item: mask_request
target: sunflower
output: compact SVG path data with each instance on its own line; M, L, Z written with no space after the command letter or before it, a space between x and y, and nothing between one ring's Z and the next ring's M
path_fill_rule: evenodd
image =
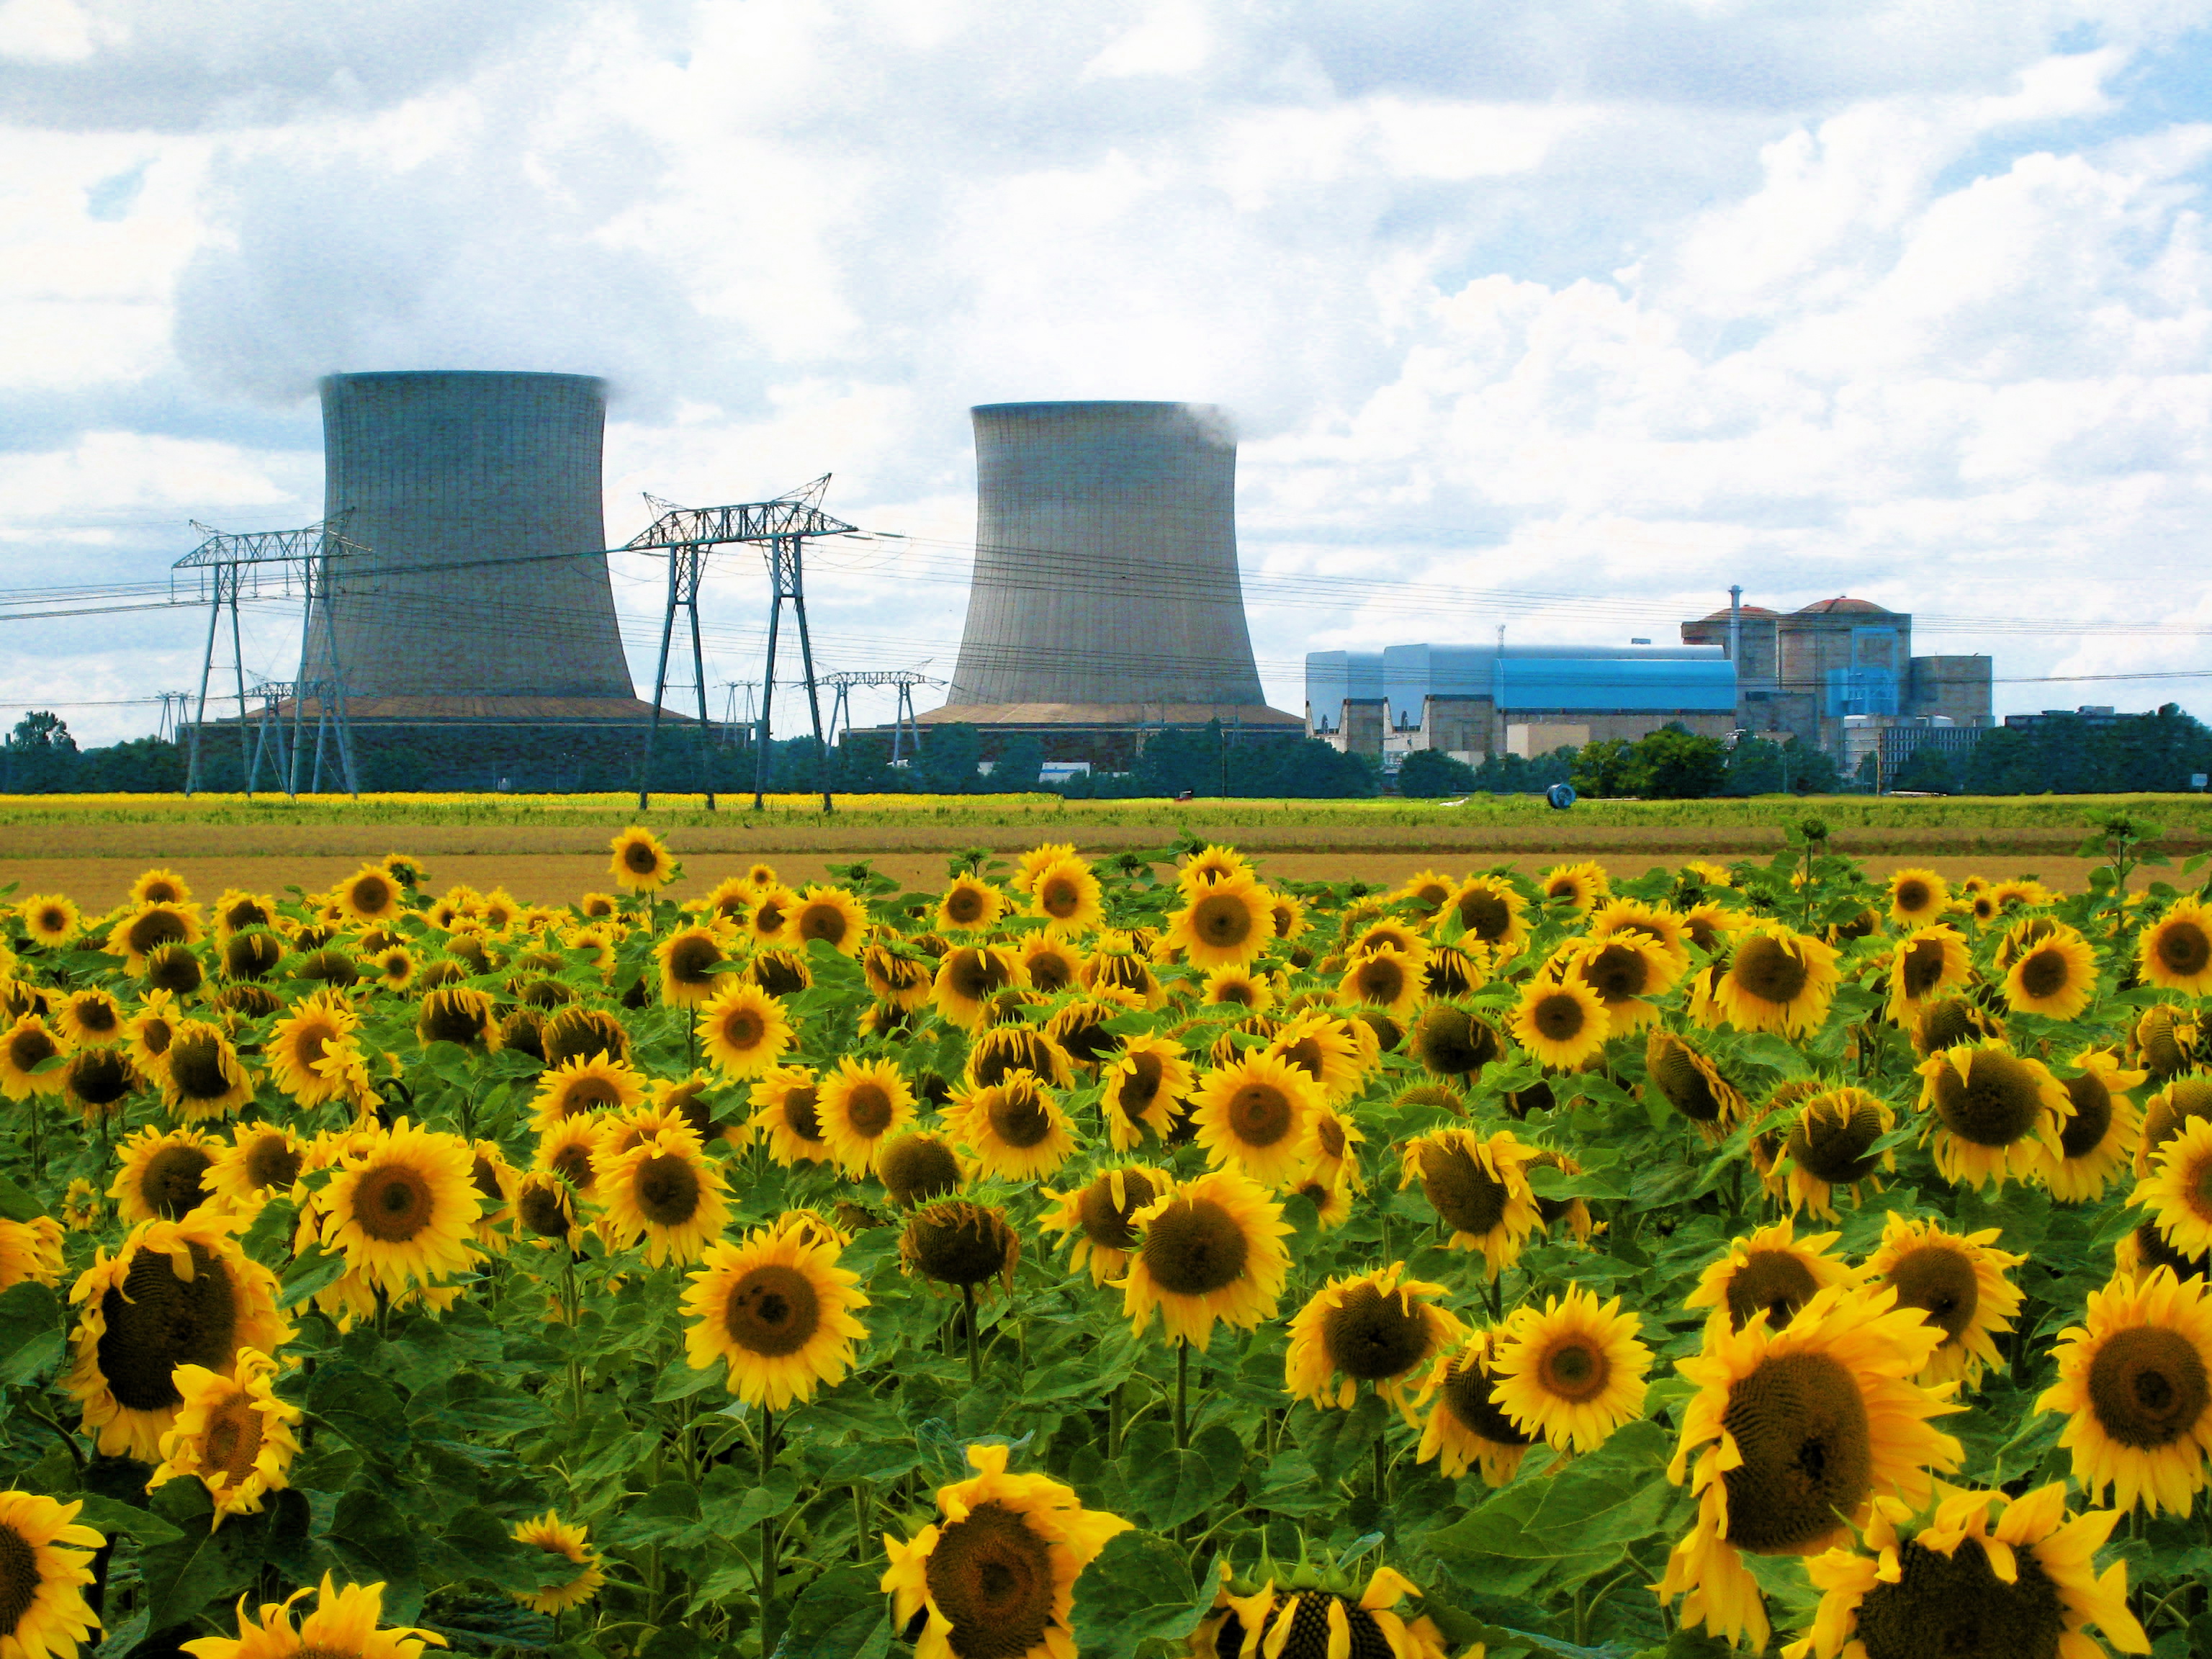
M1040 1474L1009 1474L1007 1445L970 1445L965 1454L975 1476L937 1489L939 1518L906 1541L885 1534L884 1542L890 1564L879 1588L892 1596L894 1622L904 1628L925 1613L915 1659L1073 1659L1076 1650L1071 1624L1074 1583L1111 1539L1133 1525L1118 1516L1084 1509L1073 1490Z
M1083 988L1097 991L1119 991L1129 994L1146 1009L1158 1009L1165 1006L1167 992L1133 943L1133 935L1102 933L1078 975Z
M566 1060L542 1073L532 1103L532 1127L542 1133L563 1121L613 1110L628 1110L644 1103L647 1079L629 1066L602 1056Z
M1931 1221L1910 1221L1893 1211L1887 1218L1881 1246L1860 1269L1863 1280L1870 1288L1894 1290L1897 1307L1917 1309L1944 1337L1917 1380L1930 1385L1963 1378L1968 1387L1977 1387L1984 1367L2004 1364L1993 1338L2011 1329L2022 1298L2005 1275L2027 1258L1993 1247L2001 1232L1994 1229L1960 1236Z
M193 1019L176 1023L156 1075L167 1108L187 1122L221 1116L234 1112L252 1098L252 1079L222 1026Z
M2138 1178L2147 1178L2154 1167L2156 1153L2191 1120L2212 1118L2212 1073L2198 1071L2172 1078L2146 1102L2142 1115L2142 1133L2136 1150L2134 1166Z
M1417 1404L1431 1404L1416 1456L1417 1464L1437 1459L1441 1474L1448 1480L1462 1479L1471 1466L1479 1468L1486 1485L1496 1487L1512 1480L1535 1437L1520 1428L1497 1401L1492 1358L1504 1334L1488 1329L1471 1332L1456 1350L1439 1354L1423 1383Z
M653 956L659 967L659 1000L665 1005L694 1009L709 1000L734 978L733 969L726 965L731 942L726 923L696 924L676 929L654 949Z
M540 1172L557 1176L566 1181L580 1199L594 1195L596 1176L592 1162L609 1127L606 1116L597 1114L586 1114L555 1122L540 1132L532 1167Z
M597 1553L590 1545L587 1528L562 1522L555 1510L549 1509L542 1515L514 1524L509 1534L516 1542L534 1547L550 1558L562 1559L577 1568L574 1576L557 1584L530 1594L509 1592L522 1606L540 1613L558 1614L591 1601L607 1581Z
M389 1131L378 1131L346 1155L319 1198L321 1244L343 1252L351 1271L392 1296L415 1286L430 1286L470 1271L474 1253L469 1242L483 1203L473 1181L473 1148L457 1136L412 1127L403 1115Z
M853 894L840 886L809 885L791 908L785 931L786 942L802 952L817 939L848 958L859 956L866 940L867 926L865 914Z
M686 1358L692 1370L708 1370L719 1357L726 1362L728 1390L750 1404L777 1411L811 1399L819 1385L837 1386L852 1365L854 1343L868 1334L854 1314L870 1304L856 1274L838 1265L838 1243L817 1232L761 1228L742 1243L716 1242L708 1247L702 1264L690 1274L680 1302L686 1319Z
M609 873L620 886L633 893L650 894L677 878L681 871L665 846L652 831L635 825L623 830L611 840Z
M1607 1013L1608 1035L1627 1034L1649 1024L1657 1015L1652 999L1669 990L1687 968L1686 952L1680 965L1657 937L1639 928L1621 927L1602 937L1585 940L1565 957L1565 977L1585 984L1598 996Z
M1337 988L1340 1000L1347 1004L1382 1010L1395 1018L1407 1017L1422 999L1428 987L1425 958L1386 947L1352 957Z
M940 961L933 982L931 1000L939 1016L949 1023L974 1031L986 1022L988 1000L1000 991L1027 983L1019 957L1009 950L994 945L970 945L948 951Z
M1625 1423L1642 1414L1651 1351L1638 1339L1642 1322L1636 1314L1621 1312L1621 1297L1602 1304L1586 1288L1571 1286L1565 1299L1548 1297L1541 1312L1525 1305L1510 1316L1489 1357L1496 1403L1522 1431L1539 1436L1561 1451L1593 1451Z
M525 1237L542 1245L557 1241L563 1243L573 1255L580 1249L584 1236L576 1195L569 1183L560 1175L541 1171L523 1175L518 1182L514 1201L514 1217L518 1237Z
M398 914L404 906L404 890L391 872L377 864L366 865L333 890L333 897L339 909L354 922L363 923L383 921Z
M360 1025L360 1018L338 993L321 988L296 1003L290 1015L276 1024L264 1046L271 1080L300 1106L311 1108L340 1097L344 1091L343 1066L329 1066L331 1048L353 1045L353 1036Z
M766 1136L770 1158L787 1168L797 1164L829 1161L832 1154L821 1130L818 1082L813 1069L802 1066L778 1066L755 1083L748 1097L754 1110L744 1128L748 1137Z
M149 1126L126 1139L117 1149L121 1165L107 1194L117 1200L118 1213L126 1223L177 1218L198 1208L211 1196L210 1174L222 1142L188 1127L164 1133Z
M1697 1288L1684 1300L1686 1308L1710 1308L1710 1322L1724 1322L1730 1330L1740 1330L1754 1317L1765 1315L1771 1329L1781 1329L1822 1290L1851 1283L1856 1277L1847 1263L1828 1254L1842 1236L1834 1232L1796 1237L1793 1217L1731 1240L1725 1251L1702 1271Z
M803 901L795 890L777 882L756 886L750 910L744 919L743 927L756 947L779 946L789 942L791 920Z
M1082 957L1067 943L1048 930L1024 935L1018 948L1018 957L1029 984L1038 991L1051 995L1077 984L1082 966ZM919 1003L928 1000L929 977L926 971L921 975Z
M1169 1340L1204 1349L1216 1320L1248 1331L1274 1315L1287 1275L1290 1257L1280 1240L1292 1231L1263 1188L1234 1170L1216 1170L1173 1186L1130 1218L1140 1240L1120 1285L1134 1335L1143 1335L1157 1307Z
M276 1360L250 1347L238 1352L233 1376L226 1376L198 1364L179 1364L172 1379L183 1401L173 1426L161 1437L161 1462L147 1482L149 1491L179 1476L200 1479L212 1498L215 1528L231 1514L260 1514L264 1493L287 1487L289 1469L300 1448L292 1429L303 1416L301 1408L277 1398L273 1385L280 1370Z
M2061 1153L2061 1131L2072 1109L2068 1092L2039 1060L2019 1056L1999 1040L1986 1039L1979 1044L1952 1048L1926 1060L1918 1069L1923 1082L1920 1107L1929 1115L1936 1167L1951 1182L1977 1187L2010 1177L2029 1182L2040 1179Z
M2098 981L2094 952L2087 940L2069 927L2056 929L2016 956L2002 983L2007 1003L2016 1012L2027 1012L2061 1020L2075 1020L2091 1002Z
M276 1308L276 1283L270 1270L244 1255L233 1236L244 1221L198 1210L178 1219L140 1222L111 1259L103 1249L76 1282L69 1299L82 1307L74 1338L75 1357L62 1386L81 1402L82 1426L104 1456L126 1454L149 1464L160 1462L159 1443L184 1402L172 1379L175 1366L190 1364L229 1375L242 1348L273 1354L292 1334Z
M30 942L52 949L66 944L75 938L81 927L81 913L71 901L62 895L33 895L20 902L15 908L17 917Z
M1932 1000L1969 982L1972 974L1965 936L1948 925L1933 924L1913 928L1897 945L1891 956L1887 1017L1901 1029L1912 1027Z
M1005 914L1006 896L999 889L969 873L956 877L943 894L935 910L933 925L939 932L967 932L995 927Z
M1806 1210L1831 1221L1837 1218L1832 1198L1836 1187L1850 1187L1856 1203L1859 1183L1875 1179L1878 1171L1894 1166L1894 1152L1875 1151L1877 1144L1894 1126L1895 1114L1887 1103L1863 1089L1848 1086L1823 1090L1804 1079L1804 1085L1778 1125L1777 1156L1783 1161L1765 1176L1767 1187L1785 1200L1793 1215Z
M120 1117L119 1102L140 1085L140 1080L123 1051L113 1048L87 1048L72 1054L64 1069L64 1093L76 1105L88 1125L98 1121L102 1114Z
M1407 1620L1394 1610L1408 1596L1419 1596L1419 1589L1389 1566L1377 1566L1363 1589L1349 1580L1332 1576L1316 1583L1310 1568L1279 1589L1272 1576L1249 1595L1228 1595L1224 1626L1229 1642L1217 1632L1212 1647L1192 1650L1244 1659L1329 1659L1335 1655L1358 1656L1360 1659L1448 1659L1435 1620L1425 1613ZM1462 1654L1462 1659L1483 1659L1480 1644Z
M54 1022L63 1040L72 1048L106 1048L117 1046L125 1040L125 1017L120 1004L106 990L88 987L71 992L55 1012Z
M292 1607L310 1593L299 1589L282 1603L263 1602L258 1623L247 1619L242 1597L238 1610L239 1638L203 1638L181 1644L196 1659L421 1659L426 1642L444 1645L442 1638L431 1632L403 1626L379 1627L384 1584L347 1584L339 1590L327 1572L321 1580L316 1608L295 1625Z
M1100 926L1103 920L1101 884L1088 863L1071 854L1055 859L1037 870L1028 889L1032 913L1046 918L1049 932L1075 935Z
M1185 887L1186 905L1170 915L1167 940L1182 951L1187 960L1200 969L1245 965L1260 956L1274 936L1272 896L1248 875L1227 878L1194 889Z
M57 1096L64 1091L64 1075L60 1063L67 1054L62 1038L36 1013L25 1012L0 1037L0 1090L9 1100L22 1101L35 1096Z
M81 1587L96 1583L91 1563L109 1541L102 1533L76 1522L83 1500L64 1503L19 1490L0 1492L0 1649L15 1659L74 1659L82 1646L88 1650L100 1621L87 1602Z
M700 1009L696 1025L706 1056L726 1078L743 1080L762 1076L775 1068L793 1040L793 1031L781 1001L757 985L741 981L729 985Z
M1301 1070L1274 1053L1246 1054L1244 1057L1203 1075L1190 1097L1197 1139L1215 1167L1233 1167L1271 1190L1281 1190L1304 1174L1311 1156L1311 1123L1327 1104L1319 1086Z
M91 1231L100 1224L104 1212L98 1188L91 1181L80 1177L72 1180L57 1207L60 1221L71 1231Z
M1389 895L1389 901L1407 906L1425 921L1437 916L1456 890L1458 885L1449 876L1431 869L1415 872Z
M1452 1001L1431 1001L1407 1031L1405 1048L1433 1077L1449 1079L1477 1078L1486 1066L1505 1057L1505 1045L1498 1032L1486 1021Z
M547 1021L543 1035L545 1064L556 1067L576 1059L604 1058L617 1064L628 1064L631 1047L629 1034L618 1018L605 1011L571 1006L561 1008Z
M1363 1382L1413 1420L1404 1394L1416 1370L1467 1337L1467 1328L1456 1316L1436 1304L1446 1287L1409 1278L1401 1261L1357 1275L1331 1278L1291 1320L1285 1366L1285 1391L1322 1408L1352 1409Z
M1935 872L1917 867L1893 871L1887 883L1890 921L1901 927L1916 928L1936 920L1946 912L1950 903L1950 893L1945 880Z
M897 1242L902 1270L935 1284L959 1287L965 1294L995 1281L1010 1293L1021 1255L1021 1240L1000 1208L958 1198L946 1198L924 1206L911 1212ZM841 1218L847 1207L840 1205Z
M107 955L125 957L127 971L134 976L143 975L148 955L161 945L173 943L190 946L204 937L198 906L174 902L143 903L114 923L102 947Z
M275 900L269 896L252 893L238 889L226 889L214 902L213 926L217 938L225 939L238 932L252 928L270 928L278 925L279 915Z
M432 990L422 997L416 1030L421 1042L445 1042L490 1052L499 1048L498 1022L495 1002L487 992L462 986L449 986Z
M1425 1196L1441 1221L1452 1230L1448 1248L1478 1251L1484 1256L1486 1279L1494 1282L1499 1272L1516 1260L1540 1219L1524 1170L1534 1151L1503 1130L1485 1139L1474 1131L1454 1127L1433 1130L1407 1142L1401 1151L1401 1189L1419 1179Z
M1053 1086L1065 1088L1073 1085L1073 1073L1068 1051L1049 1034L1024 1024L1012 1024L992 1027L977 1036L969 1048L964 1076L970 1086L981 1087L998 1084L1017 1071L1025 1071ZM1127 1010L1113 1006L1094 1012L1117 1013Z
M887 1139L876 1157L875 1172L895 1206L910 1208L957 1192L968 1179L968 1169L945 1136L928 1131L909 1128Z
M51 1285L56 1283L64 1267L63 1254L64 1234L61 1224L51 1217L39 1216L27 1222L0 1219L0 1291L27 1281Z
M1736 936L1727 964L1711 975L1710 988L1693 999L1692 1012L1704 1018L1725 1021L1740 1030L1799 1036L1818 1029L1824 1023L1839 981L1836 948L1770 920L1752 921Z
M2016 1498L1997 1492L1959 1492L1938 1483L1939 1503L1911 1538L1905 1534L1913 1510L1895 1498L1877 1498L1859 1551L1840 1547L1807 1561L1805 1571L1823 1597L1808 1635L1784 1650L1786 1659L1838 1659L1845 1655L1904 1653L2050 1655L2094 1659L2106 1650L2084 1633L2092 1622L2122 1651L2148 1653L2149 1640L2127 1606L2126 1565L2116 1561L2099 1576L2092 1565L2121 1516L2109 1510L2067 1519L2064 1484L2056 1482Z
M2212 1307L2202 1279L2178 1279L2171 1268L2160 1267L2131 1283L2117 1278L2087 1297L2084 1323L2063 1329L2054 1351L2059 1380L2037 1400L2037 1410L2064 1414L2069 1419L2058 1443L2072 1452L2072 1473L2095 1503L2112 1485L2117 1508L2124 1513L2142 1503L2154 1517L2164 1508L2185 1516L2205 1481L2205 1455L2212 1448Z
M1187 898L1219 884L1257 880L1250 863L1232 848L1208 843L1186 860L1177 871L1177 890Z
M1286 1060L1314 1079L1330 1104L1347 1102L1358 1092L1367 1067L1357 1032L1350 1023L1310 1009L1284 1023L1270 1037L1264 1053Z
M643 1238L650 1267L672 1261L685 1267L701 1261L708 1244L720 1237L730 1214L724 1176L703 1154L700 1141L687 1127L665 1127L629 1149L614 1152L611 1139L603 1143L594 1158L593 1190L603 1208L602 1231L615 1249L628 1249Z
M1182 1044L1168 1037L1140 1033L1127 1037L1117 1056L1104 1070L1100 1105L1111 1145L1115 1151L1130 1151L1139 1145L1146 1128L1163 1140L1169 1135L1174 1109L1188 1097L1195 1081Z
M1454 892L1440 913L1440 919L1455 917L1463 939L1486 946L1500 961L1516 954L1529 936L1526 921L1527 900L1513 883L1498 875L1472 876Z
M2127 1092L2142 1085L2145 1073L2124 1070L2108 1051L2093 1048L2082 1050L2071 1060L2077 1074L2058 1079L2074 1109L2061 1128L2059 1155L2044 1176L2053 1197L2063 1202L2091 1202L2100 1197L2114 1176L2131 1161L2142 1133L2142 1115Z
M2164 1142L2153 1160L2153 1176L2137 1187L2134 1202L2151 1212L2159 1232L2171 1249L2184 1256L2200 1256L2212 1250L2212 1119L2185 1119L2179 1131Z
M1008 884L1017 891L1027 895L1033 894L1036 877L1046 868L1060 859L1075 859L1078 851L1073 843L1042 843L1020 854Z
M1172 1177L1153 1166L1115 1166L1099 1170L1083 1187L1066 1193L1045 1192L1054 1206L1038 1218L1041 1227L1063 1234L1068 1242L1070 1271L1087 1267L1094 1286L1126 1272L1139 1237L1130 1219L1171 1187Z
M1601 864L1586 861L1553 867L1544 872L1538 884L1545 902L1561 903L1575 915L1585 915L1611 894L1609 878Z
M1692 1122L1709 1140L1716 1138L1744 1115L1745 1103L1742 1095L1722 1076L1714 1062L1681 1036L1655 1027L1647 1036L1644 1057L1647 1080L1677 1113Z
M1677 1485L1687 1481L1699 1507L1694 1528L1674 1546L1658 1591L1665 1601L1683 1595L1680 1621L1731 1642L1747 1632L1754 1649L1765 1645L1770 1628L1760 1590L1741 1553L1805 1556L1843 1541L1848 1527L1863 1523L1876 1495L1894 1494L1916 1505L1930 1495L1929 1469L1954 1469L1963 1455L1959 1441L1930 1427L1929 1419L1959 1408L1914 1382L1942 1337L1916 1310L1895 1308L1891 1293L1837 1288L1820 1292L1780 1332L1755 1319L1737 1333L1709 1326L1703 1352L1676 1365L1698 1391L1682 1407L1682 1435L1668 1474Z
M1597 992L1579 979L1549 980L1540 978L1530 981L1516 1003L1508 1026L1513 1036L1541 1063L1555 1071L1577 1070L1601 1054L1612 1027L1606 1006Z
M863 1062L846 1054L821 1083L817 1109L823 1138L830 1156L848 1176L858 1177L869 1174L876 1151L884 1140L911 1122L915 1112L913 1090L889 1059Z
M1349 915L1345 921L1348 934L1342 954L1348 960L1388 949L1415 958L1425 958L1427 946L1422 933L1415 927L1392 917L1364 921L1355 929L1351 928Z
M973 1088L957 1095L944 1114L947 1130L974 1155L977 1166L988 1176L1015 1182L1048 1178L1061 1167L1078 1146L1074 1127L1044 1081L1028 1070L1015 1070L996 1083Z

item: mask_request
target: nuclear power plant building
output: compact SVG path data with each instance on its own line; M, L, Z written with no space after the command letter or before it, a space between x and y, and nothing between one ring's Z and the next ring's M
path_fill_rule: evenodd
M1048 402L981 405L972 410L977 468L977 543L963 642L945 704L921 716L923 726L966 722L981 728L988 744L1019 732L1039 735L1049 760L1125 761L1148 731L1221 721L1250 732L1298 732L1298 718L1267 706L1255 664L1243 607L1235 529L1235 438L1225 412L1210 406L1162 402Z
M325 444L325 513L363 552L341 560L330 613L355 726L633 726L651 712L633 693L605 562L601 471L605 386L599 379L574 374L435 371L332 374L320 382ZM329 672L318 626L311 678Z
M1316 652L1307 655L1307 730L1346 752L1384 756L1431 748L1474 765L1497 753L1534 757L1601 738L1633 740L1669 724L1723 738L1735 726L1736 670L1717 647L1445 646L1419 644L1391 647L1379 652Z

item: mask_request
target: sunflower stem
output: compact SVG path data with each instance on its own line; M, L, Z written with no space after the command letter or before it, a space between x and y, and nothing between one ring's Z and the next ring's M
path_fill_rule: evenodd
M761 1558L758 1583L762 1638L761 1650L763 1656L774 1654L777 1641L775 1601L776 1568L777 1530L774 1518L761 1522ZM764 1488L770 1483L774 1461L774 1415L764 1403L761 1416L759 1452L760 1482Z
M962 1287L963 1299L968 1358L971 1388L981 1387L981 1365L975 1291L972 1284L963 1284Z
M1378 1519L1387 1521L1389 1514L1387 1504L1387 1455L1384 1435L1378 1431L1373 1441L1374 1487L1378 1512Z
M1188 1345L1187 1341L1178 1341L1176 1347L1176 1384L1175 1403L1175 1442L1178 1450L1188 1449L1189 1443L1188 1397Z
M867 1539L867 1499L866 1487L860 1483L855 1483L852 1488L854 1511L856 1560L865 1565L868 1559Z

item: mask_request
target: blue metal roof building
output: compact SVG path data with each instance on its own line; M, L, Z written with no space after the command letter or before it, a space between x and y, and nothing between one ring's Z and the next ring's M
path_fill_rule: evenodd
M1737 693L1735 668L1720 647L1446 646L1415 644L1390 647L1381 652L1315 652L1307 656L1307 700L1314 718L1334 725L1345 702L1388 699L1392 725L1402 729L1419 726L1427 698L1487 699L1498 712L1734 714Z

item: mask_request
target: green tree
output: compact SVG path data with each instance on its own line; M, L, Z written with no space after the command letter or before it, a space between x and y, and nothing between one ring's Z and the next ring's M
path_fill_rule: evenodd
M1924 744L1916 749L1887 781L1888 789L1950 794L1959 793L1958 776L1949 755L1932 744Z
M981 757L981 738L975 726L965 722L954 722L932 727L926 735L919 769L928 790L934 793L964 793L975 790L977 781L977 765Z
M1440 750L1421 750L1407 754L1397 776L1400 795L1415 799L1437 799L1469 793L1474 787L1475 769Z
M1728 781L1728 752L1718 738L1694 734L1680 725L1672 723L1646 735L1632 746L1626 781L1631 792L1648 799L1687 799L1705 798L1718 793Z
M1570 781L1579 795L1595 798L1626 796L1633 793L1634 759L1632 744L1620 738L1601 738L1585 744L1577 753Z
M1044 757L1042 739L1034 733L1019 733L1008 740L988 775L988 787L994 793L1027 792L1036 789Z

